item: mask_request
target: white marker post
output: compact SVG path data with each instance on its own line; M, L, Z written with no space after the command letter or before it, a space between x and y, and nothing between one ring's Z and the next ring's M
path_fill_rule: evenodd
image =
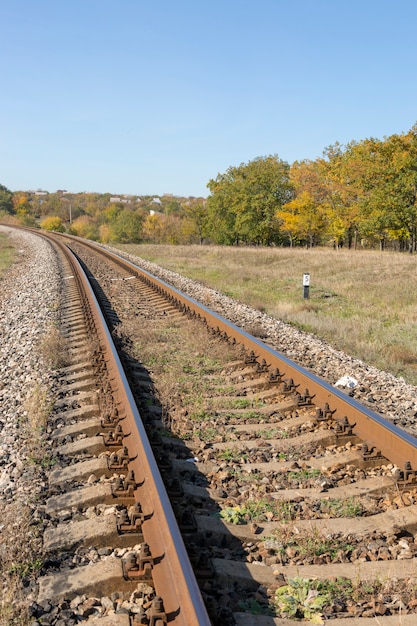
M309 298L310 277L310 274L308 273L304 273L303 276L303 294L304 298Z

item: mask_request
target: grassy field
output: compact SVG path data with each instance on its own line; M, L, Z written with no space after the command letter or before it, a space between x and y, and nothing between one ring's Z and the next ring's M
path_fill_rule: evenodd
M417 385L417 256L390 252L317 249L246 248L197 246L118 245L119 249L137 255L216 289L238 300L324 339L332 345L370 364L403 378L412 384ZM310 273L309 299L303 297L303 273Z

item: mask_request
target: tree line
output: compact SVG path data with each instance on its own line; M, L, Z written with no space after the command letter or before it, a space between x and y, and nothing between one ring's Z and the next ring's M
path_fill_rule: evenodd
M322 156L314 160L297 161L290 165L276 155L259 157L250 162L231 167L207 183L209 193L207 198L160 196L128 196L114 197L109 194L82 193L12 192L0 184L0 219L55 230L64 231L105 243L158 243L171 244L212 243L223 245L306 246L329 245L335 247L379 247L416 252L417 245L417 124L407 132L379 139L370 138L342 145L337 143L325 149Z

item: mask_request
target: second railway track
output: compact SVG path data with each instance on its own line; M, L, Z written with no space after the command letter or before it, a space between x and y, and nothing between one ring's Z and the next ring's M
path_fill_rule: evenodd
M56 624L75 599L86 596L79 605L88 605L88 597L110 597L107 608L93 602L80 619L123 620L127 623L232 624L285 624L285 618L346 623L412 624L417 604L417 524L415 439L302 369L270 348L204 308L197 314L188 299L160 284L153 287L151 277L140 278L139 270L101 256L100 250L67 240L86 268L117 344L138 412L139 430L145 429L168 494L166 503L152 502L145 486L151 471L135 441L134 427L119 396L120 384L102 352L102 339L87 326L72 299L73 270L65 272L67 294L62 316L63 331L76 347L74 353L68 342L69 365L60 375L59 397L48 425L57 456L46 507L50 522L45 535L45 567L39 582L39 606L48 602L57 617L40 623ZM161 520L173 508L183 538L165 535ZM182 560L182 544L188 554L178 575L176 548ZM163 569L164 561L170 563L171 581ZM115 581L114 562L122 578ZM193 570L188 572L187 557Z

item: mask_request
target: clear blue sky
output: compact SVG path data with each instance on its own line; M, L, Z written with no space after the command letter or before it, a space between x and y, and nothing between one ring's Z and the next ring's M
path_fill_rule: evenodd
M37 189L142 194L208 195L207 182L232 166L275 153L290 164L296 160L317 158L328 145L406 132L417 122L417 4L416 0L169 0L0 0L0 183L13 190Z

